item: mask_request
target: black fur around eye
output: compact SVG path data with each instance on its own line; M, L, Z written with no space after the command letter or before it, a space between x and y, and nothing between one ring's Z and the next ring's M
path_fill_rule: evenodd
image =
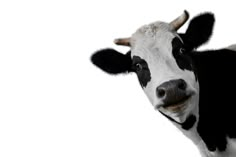
M180 39L176 37L176 38L173 39L172 44L173 49L172 50L173 57L174 57L180 69L185 70L185 69L188 70L193 71L192 60L190 56L189 57L188 53L185 49L183 44L180 40Z
M151 75L147 62L145 60L138 56L133 56L133 63L132 68L134 73L135 72L137 75L140 83L143 88L147 86L148 83L151 79Z

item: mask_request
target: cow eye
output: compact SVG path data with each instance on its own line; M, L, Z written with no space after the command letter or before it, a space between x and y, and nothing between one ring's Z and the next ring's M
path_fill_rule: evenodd
M142 70L143 69L143 65L142 67L141 63L137 63L136 65L135 63L135 70L138 72Z
M180 48L179 53L181 54L185 54L185 52L186 52L184 48Z

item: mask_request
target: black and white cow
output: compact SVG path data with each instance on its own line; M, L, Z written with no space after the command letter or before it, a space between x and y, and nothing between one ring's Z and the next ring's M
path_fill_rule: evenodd
M236 46L231 46L227 48L216 50L196 51L197 48L208 41L212 33L214 22L214 15L211 13L200 14L191 20L185 33L178 33L177 31L187 20L189 16L186 10L181 16L169 23L161 22L156 22L140 27L130 38L116 39L115 44L130 46L130 51L125 54L120 53L113 49L105 49L98 51L92 55L91 59L93 63L104 71L110 74L128 73L133 72L137 74L140 83L144 91L155 109L165 116L172 122L188 137L197 145L203 157L236 157L236 76L233 71L236 71Z

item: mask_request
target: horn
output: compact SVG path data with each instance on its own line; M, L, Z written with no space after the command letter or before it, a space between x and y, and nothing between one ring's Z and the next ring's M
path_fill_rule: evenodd
M126 46L130 46L130 38L117 38L119 39L115 39L114 42L115 44L120 45Z
M175 30L177 31L188 19L189 18L189 14L185 9L184 13L171 22L170 24L174 29Z

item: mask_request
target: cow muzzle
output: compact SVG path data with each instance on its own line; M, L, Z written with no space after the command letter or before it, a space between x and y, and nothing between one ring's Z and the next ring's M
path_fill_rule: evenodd
M182 110L186 107L187 102L194 93L194 92L188 89L187 84L183 79L179 79L175 80L171 80L167 82L162 83L161 85L156 88L156 93L157 97L161 100L162 104L156 105L157 109L161 107L168 110L172 112L178 112Z

